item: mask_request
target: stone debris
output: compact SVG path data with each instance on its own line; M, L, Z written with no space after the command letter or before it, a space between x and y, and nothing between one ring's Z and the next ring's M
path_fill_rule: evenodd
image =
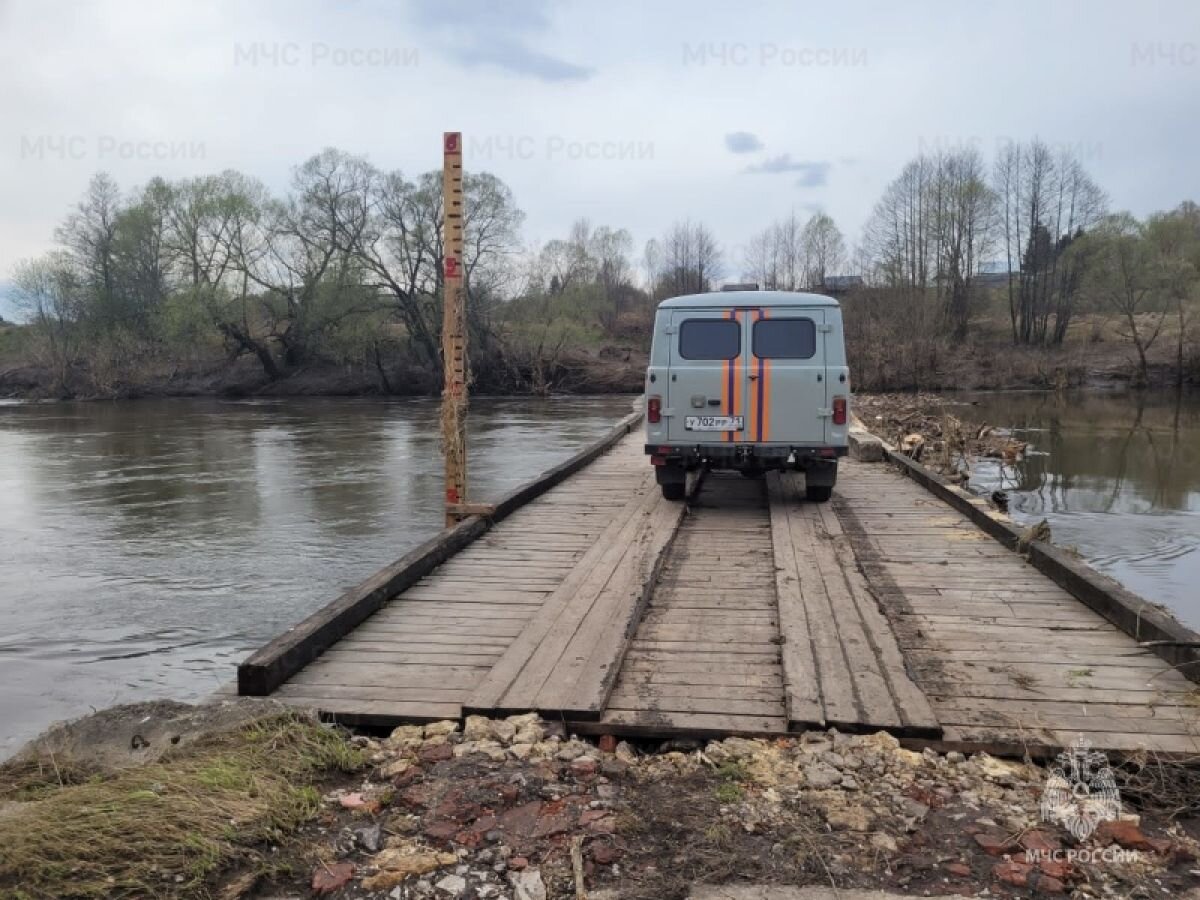
M1138 884L1163 885L1147 896L1183 895L1200 848L1177 824L1152 828L1132 817L1103 824L1082 844L1061 825L1041 821L1040 800L1046 772L1034 765L978 754L915 752L887 733L847 736L832 730L770 740L733 737L704 744L678 740L643 749L610 736L594 742L558 733L532 713L495 720L473 715L464 721L400 726L384 739L358 738L374 766L368 778L325 796L326 832L338 858L314 869L311 890L341 897L447 898L525 900L577 897L570 847L579 844L588 896L654 897L671 866L683 866L694 845L718 835L732 857L727 864L703 860L708 869L736 872L741 882L780 876L827 884L830 877L848 888L892 887L908 891L1004 897L1057 894L1112 898L1136 895ZM1067 858L1067 850L1132 850L1132 856L1090 862ZM784 846L803 848L791 857L778 855ZM781 858L797 868L780 870Z

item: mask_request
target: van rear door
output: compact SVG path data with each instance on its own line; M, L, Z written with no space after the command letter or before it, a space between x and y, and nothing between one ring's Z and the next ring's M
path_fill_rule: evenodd
M819 308L772 308L753 309L748 338L751 375L748 430L744 439L756 443L803 445L824 445L828 443L830 422L829 389L825 363L825 312Z
M696 444L741 441L745 432L746 375L746 310L722 309L680 309L673 311L670 323L670 376L667 388L667 404L671 412L668 422L668 440L673 443Z

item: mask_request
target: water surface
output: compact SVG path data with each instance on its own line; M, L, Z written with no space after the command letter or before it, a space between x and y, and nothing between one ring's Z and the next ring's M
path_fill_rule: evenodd
M441 529L442 483L436 402L338 399L264 401L176 400L109 403L1 403L0 422L0 757L52 721L122 702L158 697L199 698L234 678L236 663L253 649ZM478 400L471 405L469 443L471 499L485 502L550 467L598 436L631 409L629 397Z
M1012 516L1025 525L1046 518L1056 545L1073 547L1095 567L1121 581L1132 591L1169 607L1185 624L1200 629L1200 394L1170 391L1111 393L1007 393L974 395L973 419L1013 429L1014 437L1030 443L1026 456L1012 465L989 459L974 468L971 485L977 491L1005 490L1010 494Z

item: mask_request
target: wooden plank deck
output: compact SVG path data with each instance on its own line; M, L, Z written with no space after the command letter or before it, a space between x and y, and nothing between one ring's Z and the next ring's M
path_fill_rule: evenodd
M358 588L369 608L357 612L350 593L261 650L238 672L241 689L320 709L349 723L384 724L538 709L580 732L651 735L783 734L805 728L888 729L905 740L1005 753L1052 753L1084 733L1098 748L1200 755L1200 696L1194 683L980 528L980 522L888 464L845 461L832 504L805 503L798 474L754 480L712 473L689 506L662 501L636 431L610 438L607 451L550 488L529 486L527 501L496 523L465 524L416 554L419 572L396 563ZM380 594L391 584L403 585L390 599Z
M378 723L462 717L463 707L512 651L530 626L537 628L549 620L546 607L568 599L597 559L616 546L614 524L636 520L662 502L641 450L640 434L625 437L607 454L525 506L394 599L280 687L274 695L289 702L315 707L351 722Z
M948 742L970 745L1046 748L1066 746L1082 734L1099 747L1116 750L1146 748L1167 753L1200 754L1200 693L1194 683L1073 597L1019 556L987 537L964 516L888 466L847 461L831 507L844 532L844 540L891 625L913 679L927 695Z
M787 732L778 612L774 597L774 563L770 540L770 520L763 483L723 473L710 474L673 546L623 664L601 725L633 732L664 734L782 734Z

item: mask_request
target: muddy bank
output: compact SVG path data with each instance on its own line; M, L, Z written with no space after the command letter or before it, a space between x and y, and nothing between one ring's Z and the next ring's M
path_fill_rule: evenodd
M102 377L82 366L72 369L63 381L50 368L33 364L0 365L0 399L126 399L188 397L435 396L441 391L441 373L411 364L367 365L312 365L293 370L278 378L270 378L250 359L242 358L203 366L145 366L136 374L125 372ZM547 370L534 373L495 364L477 366L471 388L478 393L499 396L570 394L641 393L647 359L645 352L625 347L604 347L594 351L579 350L565 355Z
M1124 805L1083 835L1065 795L1046 807L1047 769L988 756L910 751L886 734L847 736L830 730L774 740L676 741L634 744L603 736L596 744L570 736L534 715L403 726L386 735L352 735L305 716L259 708L243 720L236 701L217 716L171 708L157 711L168 744L175 721L192 736L155 759L130 768L120 747L142 710L109 712L71 727L76 735L101 734L106 720L117 723L103 758L120 760L80 779L70 754L34 753L44 767L0 765L0 842L0 895L37 897L444 898L684 900L701 884L815 885L899 890L902 894L1066 895L1098 897L1179 896L1198 882L1196 772L1135 759L1111 761ZM212 734L196 734L196 723L210 720Z

